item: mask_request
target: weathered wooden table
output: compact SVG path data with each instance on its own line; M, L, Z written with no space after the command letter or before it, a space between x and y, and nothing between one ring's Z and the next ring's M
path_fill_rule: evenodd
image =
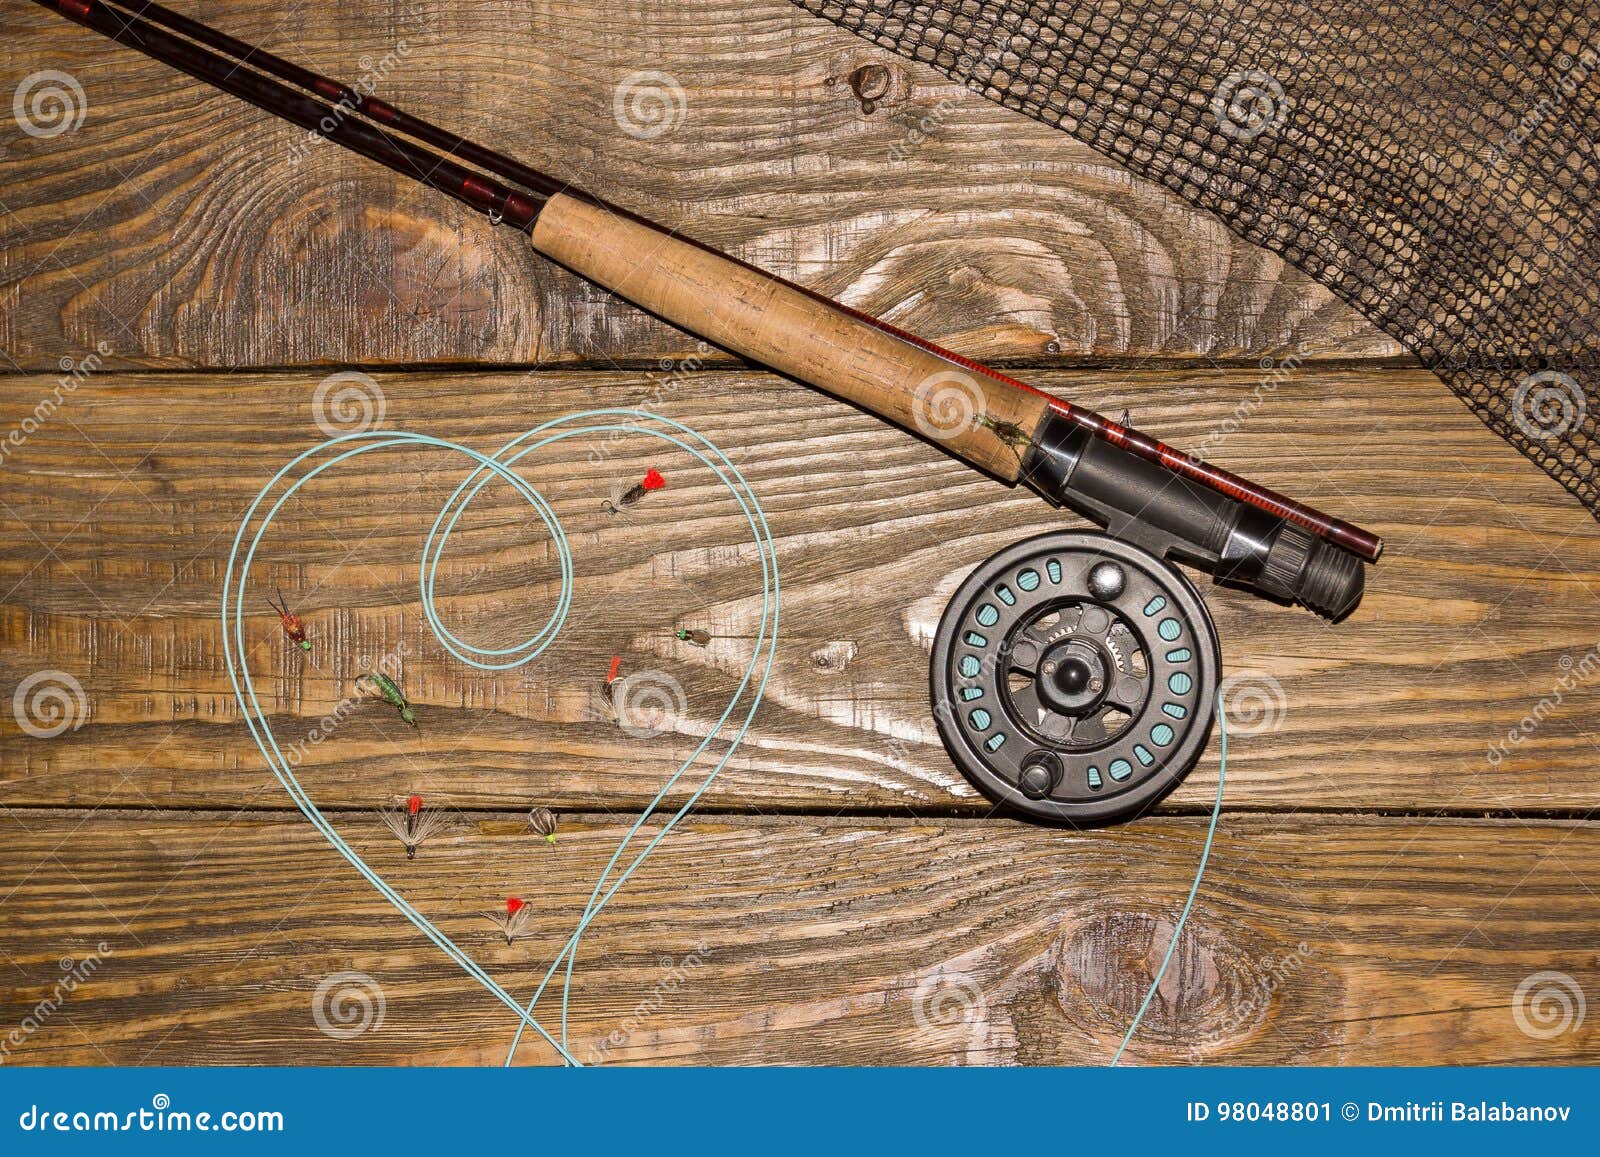
M8 3L0 46L2 96L54 69L82 85L63 133L0 135L0 430L18 432L0 463L0 1030L5 1059L28 1063L498 1063L514 1020L365 885L294 810L247 738L221 658L220 580L242 509L274 470L350 416L316 410L317 387L334 368L359 368L384 423L493 448L537 422L593 404L644 405L703 430L742 464L771 517L785 587L779 664L750 738L702 804L592 927L570 992L573 1051L610 1062L1104 1063L1113 1052L1162 955L1192 876L1216 785L1215 750L1152 818L1113 830L1066 834L994 816L943 755L925 700L929 637L947 594L998 546L1067 521L846 407L727 360L544 263L508 232L26 4ZM1596 694L1600 533L1590 516L1365 322L1308 280L1090 151L774 1L352 4L328 10L229 0L206 7L213 23L464 130L761 265L1076 398L1385 534L1389 547L1358 613L1338 626L1225 589L1208 591L1237 693L1226 804L1211 868L1171 969L1129 1054L1137 1062L1357 1063L1594 1061L1600 1037L1582 999L1597 992ZM628 440L607 456L541 456L527 470L570 528L577 568L574 620L555 648L524 669L494 676L460 667L428 633L414 588L422 536L462 468L422 452L365 457L285 511L257 562L251 660L281 736L314 728L374 657L399 647L419 729L365 702L298 769L342 833L514 994L529 995L629 819L712 724L749 652L758 578L729 502L684 466ZM537 630L554 596L552 556L540 525L508 493L485 493L441 568L441 613L476 640L496 644ZM633 740L592 708L611 655L680 679L687 705L670 734ZM409 863L372 814L413 790L460 814ZM596 513L611 481L656 465L683 480L625 521ZM313 653L286 648L264 597L275 584L309 623ZM514 893L534 907L532 935L507 947L483 918ZM850 80L865 65L887 68L887 93L866 113ZM529 833L523 813L541 803L563 812L554 848ZM704 651L670 637L680 623L718 636ZM517 1060L550 1063L549 1046L528 1042Z

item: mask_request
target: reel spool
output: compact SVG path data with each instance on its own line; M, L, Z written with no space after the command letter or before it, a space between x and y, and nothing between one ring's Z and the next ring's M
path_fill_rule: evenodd
M1095 533L1055 532L1022 541L994 555L974 571L952 597L938 627L930 669L934 716L945 747L965 776L989 797L1039 819L1083 824L1116 821L1141 812L1174 787L1196 763L1209 737L1220 666L1216 629L1195 587L1183 574L1136 546Z

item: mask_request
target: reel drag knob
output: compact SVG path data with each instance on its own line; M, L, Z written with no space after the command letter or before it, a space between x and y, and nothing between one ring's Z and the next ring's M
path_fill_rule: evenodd
M1216 632L1197 590L1185 576L1139 547L1092 532L1056 532L1025 540L996 554L976 569L954 594L940 622L933 651L930 682L935 719L948 753L963 773L983 794L1037 819L1080 824L1113 822L1141 813L1173 788L1196 763L1209 737L1220 662Z

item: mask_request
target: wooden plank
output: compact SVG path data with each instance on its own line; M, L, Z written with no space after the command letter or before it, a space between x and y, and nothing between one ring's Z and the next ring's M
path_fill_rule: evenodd
M1234 686L1233 800L1247 807L1502 810L1592 808L1600 535L1588 514L1421 372L1321 369L1271 380L1243 372L1048 373L1040 381L1106 413L1131 405L1145 429L1385 534L1389 545L1359 612L1339 625L1229 589L1207 590ZM322 799L357 807L415 789L465 805L523 808L543 796L596 808L637 808L707 732L750 654L760 589L733 505L689 459L630 440L580 443L527 467L568 528L577 561L574 612L558 643L535 663L498 676L468 669L441 651L417 609L416 574L425 531L465 469L439 455L388 453L355 460L288 506L260 551L251 610L252 662L280 738L308 745L302 773ZM84 688L79 728L45 740L24 733L12 711L0 711L0 782L11 805L263 806L283 801L240 724L221 654L218 598L229 547L244 507L279 466L320 438L306 375L90 377L7 457L0 507L0 689L6 700L35 672L60 670ZM764 375L393 375L378 380L388 424L493 449L531 425L589 405L651 406L706 433L742 465L767 510L779 546L784 608L778 665L753 733L707 802L723 808L984 810L939 746L925 697L929 639L948 595L972 566L1018 537L1079 523L847 408ZM537 519L498 489L471 509L440 570L441 613L470 640L506 646L539 630L555 598L551 552ZM629 672L664 671L685 688L685 708L670 732L635 740L601 717L591 701L614 654ZM404 641L403 683L420 710L420 730L403 729L381 704L363 703L319 745L307 743L369 665ZM624 520L598 512L611 478L633 479L656 464L670 484ZM0 380L0 432L26 428L50 379ZM316 648L308 659L286 647L266 597L277 586L308 620ZM1209 759L1167 806L1205 807L1214 783ZM704 651L670 637L678 624L706 627L719 638Z
M571 990L571 1045L580 1060L613 1063L1101 1064L1110 1060L1158 966L1194 871L1205 824L1198 818L1154 820L1087 835L988 821L706 819L673 832L590 928ZM0 986L0 1020L24 1025L42 1000L60 1000L11 1050L18 1063L500 1063L510 1043L514 1018L382 901L298 816L117 814L11 812L0 871L7 984ZM1518 1030L1518 986L1537 973L1561 973L1569 1002L1597 985L1591 898L1578 884L1600 872L1600 826L1587 824L1229 815L1224 818L1209 874L1162 988L1126 1060L1137 1063L1594 1063L1600 1056L1595 1020L1523 1019L1543 1037ZM335 822L413 902L519 999L531 995L624 829L608 817L568 817L552 849L513 816L472 816L410 863L365 814ZM383 1021L345 1040L320 1032L313 1015L319 984L362 972L383 996ZM509 891L535 906L530 936L508 947L479 912L499 907ZM54 986L93 959L85 981L60 998ZM523 1045L521 1063L551 1062L550 1046ZM558 1024L558 991L539 1006Z
M557 0L536 4L456 0L420 7L367 1L289 12L260 0L222 0L204 13L218 27L349 81L366 77L380 95L787 277L973 355L1001 358L1344 356L1396 356L1400 348L1310 280L1228 234L1219 222L1060 133L997 107L920 65L911 65L779 0L689 0L664 6ZM687 339L536 258L524 240L397 178L127 50L33 8L12 13L0 52L0 91L11 93L42 71L66 72L83 87L86 114L76 130L39 138L7 128L0 159L0 361L42 372L108 342L117 364L170 367L610 361L683 356ZM866 65L886 69L888 93L868 115L848 79ZM627 112L638 89L648 111L653 84L671 129L659 135Z

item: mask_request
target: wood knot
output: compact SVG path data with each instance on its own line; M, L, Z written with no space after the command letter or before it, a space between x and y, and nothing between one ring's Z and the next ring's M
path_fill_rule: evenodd
M871 115L890 92L893 76L889 68L880 63L871 63L857 68L847 75L846 80L860 104L863 115Z
M846 669L855 659L858 648L854 642L843 640L835 640L827 643L813 651L810 656L811 663L817 671L828 673L838 673Z
M1310 955L1310 945L1299 943L1279 946L1250 941L1257 930L1233 928L1224 933L1191 915L1141 1024L1138 1038L1145 1046L1158 1045L1180 1055L1198 1057L1260 1032L1274 1013L1281 992L1298 981ZM1117 1036L1131 1023L1152 984L1172 940L1173 918L1128 908L1100 911L1081 920L1058 941L1055 965L1056 995L1064 1012L1098 1034Z

